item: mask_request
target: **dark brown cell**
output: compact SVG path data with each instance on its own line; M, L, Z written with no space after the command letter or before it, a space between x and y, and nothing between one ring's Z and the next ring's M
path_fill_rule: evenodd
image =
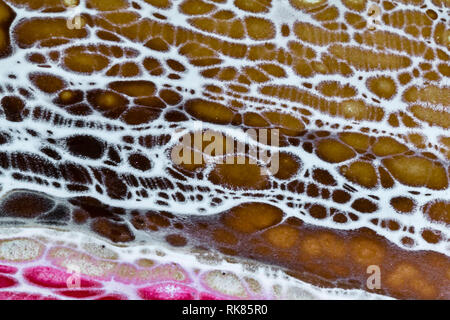
M424 212L430 219L434 221L443 222L447 224L450 224L450 201L446 200L439 200L435 201L432 201L426 204L423 208Z
M66 87L66 85L65 81L58 77L54 75L46 73L34 73L29 76L29 77L33 84L42 91L46 93L54 93L61 90Z
M0 145L7 144L10 140L11 138L9 134L0 132Z
M68 191L75 192L84 192L89 191L89 187L87 186L75 184L67 184L66 187Z
M98 30L96 34L100 39L108 41L120 42L120 38L113 34L112 33L100 30L99 32Z
M383 187L384 188L390 188L394 185L394 181L390 175L383 167L379 167L380 178L381 184Z
M13 122L21 122L23 118L22 117L22 112L25 106L24 102L18 97L12 96L7 96L2 98L1 103L2 106L7 120Z
M399 196L401 197L395 197L391 199L390 203L393 208L397 211L403 213L407 213L412 212L415 206L415 202L411 199L406 197Z
M56 160L61 160L61 156L55 150L45 147L47 148L42 148L40 151L45 154L51 158L55 159Z
M130 125L139 125L147 123L152 121L158 118L161 113L161 110L153 108L141 107L134 107L126 111L122 116L122 118L124 122Z
M427 230L423 230L421 234L423 239L429 243L434 243L432 244L438 243L442 240L442 236L443 237L441 232L437 230L425 229Z
M120 178L117 174L117 173L109 169L104 168L102 171L104 178L103 177L104 184L107 189L107 193L111 198L116 199L124 199L126 195L128 190L127 185L122 181L125 179Z
M338 213L333 216L333 221L339 223L346 223L348 219L347 218L344 214L340 213Z
M299 227L303 225L304 223L303 221L296 217L290 217L285 220L285 223L292 226L296 226Z
M112 161L118 163L122 162L119 154L114 148L110 147L108 151L108 158Z
M69 113L73 115L81 116L85 116L89 115L93 113L92 109L87 105L83 103L75 105L74 105L67 108L65 110Z
M179 72L183 72L187 69L181 63L177 61L172 59L168 59L167 61L167 65L173 70Z
M43 55L39 53L30 53L32 54L28 54L26 58L27 58L27 60L33 63L40 64L44 64L46 61L46 57Z
M182 98L182 96L178 93L172 90L166 89L162 90L161 90L159 94L162 100L168 104L171 105L176 105L181 102Z
M327 216L327 212L326 208L320 205L316 205L316 204L310 207L309 212L311 215L311 216L317 219L322 219L326 217Z
M146 213L146 215L148 222L159 227L165 228L171 225L170 220L159 213L155 212L150 212Z
M148 57L143 60L143 65L148 72L152 75L154 76L158 76L164 73L164 70L161 64L158 60L153 58Z
M185 110L192 116L200 120L217 124L230 124L234 117L234 113L231 109L224 105L206 100L200 99L193 99L185 102Z
M357 198L352 204L352 208L360 212L365 213L370 213L375 212L378 208L376 204L369 200L364 198Z
M401 226L400 225L397 221L393 220L387 220L386 223L386 227L391 230L394 231L395 231L399 230ZM383 223L382 224L383 226Z
M36 193L28 192L15 192L9 194L3 201L0 206L0 215L7 216L22 218L34 218L40 215L49 211L53 208L55 204L53 200L49 198Z
M322 184L327 185L335 186L336 185L336 181L334 178L327 170L321 169L318 168L313 171L313 179Z
M171 235L166 236L166 241L171 245L175 247L182 247L186 245L187 243L187 241L183 236L175 234L171 234Z
M80 212L82 217L86 216L86 220L88 217L95 218L103 217L111 219L116 219L118 211L116 208L110 207L104 204L98 200L92 197L76 197L70 199L70 203L77 207L74 212Z
M343 204L344 203L348 202L350 200L351 196L350 194L343 190L335 190L332 195L332 198L334 202Z
M319 191L318 187L314 184L309 184L307 187L307 195L311 197L318 197L319 193Z
M156 51L165 52L169 50L169 46L168 45L163 39L159 38L154 38L145 43L145 46L151 49Z
M438 18L438 14L434 11L430 9L429 8L426 12L426 13L431 19L436 20Z
M282 24L281 31L281 32L284 37L288 37L290 33L290 30L288 25L284 24L283 26Z
M165 114L165 119L170 122L178 122L187 121L188 119L185 113L175 110L171 110Z
M89 216L86 212L80 209L75 209L72 214L73 221L77 224L83 224L88 220Z
M130 222L131 222L135 229L136 228L138 230L144 230L148 229L149 226L147 221L146 221L145 217L141 216L136 216L132 217Z
M82 166L72 163L64 163L59 167L62 177L67 181L68 181L79 184L91 184L92 182L91 177L88 170Z
M127 242L132 241L136 238L134 235L126 224L113 222L105 218L99 218L93 222L91 226L92 230L100 235L105 237L109 239L114 242Z
M150 169L151 169L151 163L149 159L148 159L144 156L140 154L133 154L129 156L128 160L131 166L141 171L146 171Z
M163 135L147 135L139 137L139 144L144 147L150 149L156 146L163 146L167 144L170 140L172 136L165 134Z
M84 157L92 159L98 159L102 157L104 152L105 147L105 143L94 137L87 135L76 135L78 136L73 136L66 139L66 144L69 151L75 156Z
M311 142L306 142L302 144L303 149L307 152L310 153L314 152L313 151L313 147L314 148Z
M129 144L133 144L134 142L134 138L133 136L125 135L127 136L123 136L122 139L125 143Z

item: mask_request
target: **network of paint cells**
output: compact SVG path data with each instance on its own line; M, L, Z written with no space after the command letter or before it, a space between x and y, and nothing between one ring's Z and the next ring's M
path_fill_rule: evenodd
M4 223L28 222L85 228L116 242L133 242L159 239L175 247L199 247L282 266L295 276L318 285L364 288L367 265L380 265L385 275L381 293L397 297L448 298L450 283L449 241L450 207L449 199L450 119L448 0L379 2L381 13L376 29L368 27L370 2L353 0L331 1L230 1L185 0L106 1L0 0L1 91L0 180L3 197L1 213ZM248 154L228 154L233 157L244 156L246 164L214 164L207 148L191 149L188 158L198 153L207 157L198 164L174 163L170 153L184 137L209 130L242 143L241 129L280 130L280 171L265 176L260 169L269 163L250 163ZM68 28L68 22L78 14L81 28ZM258 148L271 148L254 140Z
M29 229L14 229L14 234L3 234L0 243L0 299L13 300L20 299L43 300L70 299L119 300L134 299L169 300L186 300L197 299L204 300L227 299L269 299L322 298L335 295L339 293L350 298L383 298L379 296L370 295L362 291L353 291L318 289L309 286L307 290L278 271L267 267L261 269L259 274L255 276L256 265L249 263L245 266L229 258L225 258L200 250L183 255L151 244L129 248L114 247L103 241L90 238L81 233L39 229L39 236L32 235Z

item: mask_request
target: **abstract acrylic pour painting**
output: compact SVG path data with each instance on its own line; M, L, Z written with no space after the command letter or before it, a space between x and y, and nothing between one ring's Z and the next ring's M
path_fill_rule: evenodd
M399 299L450 299L450 0L0 0L0 299L175 300Z

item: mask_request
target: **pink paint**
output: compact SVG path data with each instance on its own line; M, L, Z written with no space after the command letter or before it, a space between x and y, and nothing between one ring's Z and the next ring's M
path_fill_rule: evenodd
M104 291L102 290L64 290L62 291L56 291L56 293L67 297L74 298L82 299L83 298L87 298L91 297L98 296L104 293Z
M0 288L6 288L11 287L17 284L18 282L13 278L1 275L0 276Z
M200 293L200 295L199 299L202 300L223 300L220 297L212 295L213 294L205 293Z
M178 284L173 282L169 282L139 289L138 293L140 297L146 300L193 300L196 295L196 290L188 286Z
M41 294L32 294L24 292L18 292L2 291L4 292L0 292L0 300L58 300L56 297L40 295Z
M113 294L109 294L111 295L106 295L96 299L97 300L128 300L128 297L124 296L125 295Z
M14 267L10 266L2 265L0 265L0 273L14 274L16 273L18 269Z
M49 267L40 266L34 267L24 270L24 276L26 279L34 284L50 288L70 288L70 284L79 284L80 288L102 287L101 283L93 280L89 280L82 277L78 275L65 272L61 270Z

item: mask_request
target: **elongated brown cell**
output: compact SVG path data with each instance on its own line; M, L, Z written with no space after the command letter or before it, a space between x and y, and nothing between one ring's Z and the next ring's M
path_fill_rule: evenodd
M236 157L232 162L236 164L220 164L216 165L209 176L209 180L216 184L221 184L231 188L242 189L264 189L268 188L268 176L264 174L264 167L251 163L249 158L244 158L241 165Z
M32 74L30 77L31 80L35 85L37 87L42 91L48 93L54 93L66 87L66 83L60 78L51 74Z
M412 185L425 186L431 189L444 189L448 187L448 179L446 171L440 164L437 164L428 159L419 157L413 157L398 156L386 159L384 162L389 171L401 182L407 185Z
M88 35L85 29L71 29L67 28L67 24L65 19L53 19L37 18L39 19L28 20L19 25L15 30L15 37L20 47L24 48L29 47L41 41L47 40L51 38L55 40L58 39L64 42L67 42L66 38L73 39L79 39L84 38Z
M218 103L210 102L203 100L196 99L187 102L185 107L187 112L193 116L201 120L214 123L227 124L231 122L233 118L233 111L223 105Z
M54 201L52 199L44 197L42 195L34 193L21 192L19 193L15 193L11 195L1 202L1 214L3 215L21 218L31 218L36 217L42 214L50 211L55 205Z
M379 267L382 273L382 289L374 289L375 292L391 295L400 298L412 297L418 299L448 298L450 261L445 255L423 251L407 251L396 246L367 228L348 231L340 231L309 225L298 219L283 219L284 214L279 208L263 203L245 203L213 217L196 217L194 225L209 225L200 235L190 225L183 229L190 235L193 242L208 243L208 247L214 247L228 254L243 256L259 259L287 267L291 270L290 274L318 285L330 287L341 286L347 288L363 288L368 277L367 268L374 265ZM422 264L421 261L426 261L427 265Z

